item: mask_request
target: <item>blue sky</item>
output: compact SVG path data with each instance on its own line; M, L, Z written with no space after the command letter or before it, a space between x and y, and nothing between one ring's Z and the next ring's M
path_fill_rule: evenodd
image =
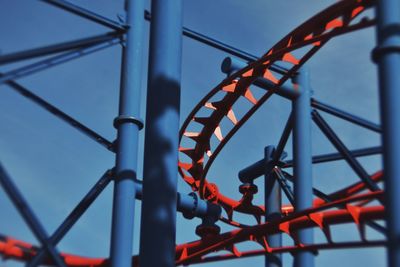
M104 171L114 165L114 155L85 136L14 92L6 86L0 85L0 160L30 203L49 233L53 231ZM317 12L335 2L310 0L306 3L294 0L276 1L255 0L251 1L229 0L186 0L184 4L184 26L256 55L261 55L290 31ZM108 49L21 79L20 83L109 139L114 141L116 132L111 123L118 111L120 47L115 46ZM375 34L372 28L333 39L308 63L311 73L311 83L316 98L378 123L379 119L376 69L370 59L370 52L375 42ZM108 29L38 1L26 0L0 0L0 31L1 37L0 49L3 54L103 33ZM208 178L219 185L222 192L239 199L237 172L262 157L264 146L277 143L290 108L290 102L274 97L256 113L223 150L210 171ZM183 41L181 123L198 101L226 76L220 72L220 64L227 54L184 37ZM110 185L60 244L58 248L63 251L91 256L108 256L110 234L112 190ZM322 252L316 260L317 266L385 266L384 249L371 249ZM356 176L344 162L331 163L313 167L314 186L330 193L357 180ZM0 233L9 235L37 244L36 240L0 188ZM327 120L349 148L355 149L380 144L379 135L325 115ZM123 14L123 1L100 0L92 1L81 0L72 2L115 20L118 14ZM197 239L193 229L200 223L197 219L187 221L178 213L177 222L177 244ZM335 151L315 126L313 132L313 153L317 154ZM337 241L357 235L355 227L351 225L335 227ZM263 265L263 257L257 257L225 262L225 266L242 266L246 264ZM370 174L381 168L379 156L360 159ZM138 249L140 203L136 203L134 254ZM28 63L27 62L0 67L2 73ZM143 138L142 132L139 150L139 174L141 173ZM179 192L189 193L190 188L180 181ZM3 262L1 266L21 266L11 262ZM145 92L143 91L142 112L144 118ZM291 259L289 255L285 259L285 266L290 266ZM147 45L143 65L147 69ZM221 263L210 263L203 266L220 266ZM147 84L144 70L143 81L143 90ZM255 199L261 204L262 192ZM321 234L316 230L316 239L321 240ZM291 158L290 144L286 150ZM148 40L148 23L145 36ZM371 237L378 237L371 230Z

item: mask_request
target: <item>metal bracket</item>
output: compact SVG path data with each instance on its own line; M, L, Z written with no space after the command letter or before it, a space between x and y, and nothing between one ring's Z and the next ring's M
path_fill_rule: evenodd
M138 127L140 131L144 126L143 121L135 117L131 116L124 115L120 115L114 119L113 125L116 129L118 128L120 124L129 122L132 123L136 124Z
M390 46L378 46L372 50L371 56L374 63L378 63L378 59L383 55L389 53L395 52L400 53L400 46L392 46L388 45Z

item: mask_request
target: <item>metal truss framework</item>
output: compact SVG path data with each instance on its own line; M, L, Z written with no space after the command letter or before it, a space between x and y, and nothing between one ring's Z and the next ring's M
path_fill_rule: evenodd
M335 4L311 18L290 33L259 58L183 27L181 1L152 0L152 14L144 10L144 0L126 0L126 25L116 22L62 0L41 0L47 3L107 27L113 31L101 35L0 56L0 65L55 54L43 60L0 74L0 81L83 133L116 155L116 166L107 171L83 198L52 235L48 234L4 168L0 164L0 184L41 244L37 246L0 234L0 254L7 258L27 262L27 266L46 264L60 266L139 266L162 266L185 265L261 255L266 255L266 267L282 266L281 253L293 253L295 266L313 266L316 251L326 249L384 246L388 248L389 266L400 266L400 241L396 238L400 233L400 216L397 212L400 202L398 193L400 172L400 106L396 103L400 100L399 49L400 4L394 0L344 0ZM120 111L114 122L118 135L116 143L108 140L16 82L17 79L120 43L124 43L121 76ZM379 70L382 127L310 97L308 70L303 65L331 39L337 36L377 25L378 44L372 54ZM220 193L217 185L206 180L208 171L221 150L253 114L274 94L292 101L292 109L278 145L266 147L264 158L239 172L241 199L236 200ZM233 55L223 62L222 70L229 75L196 105L179 130L180 67L182 34ZM114 181L114 202L110 258L93 258L59 252L56 246L113 179ZM143 183L137 180L137 150L138 134L144 123L139 119L141 70L142 38L145 19L151 21L149 84L146 120L145 162ZM361 180L334 193L327 194L312 186L311 165L344 159ZM349 150L319 112L327 113L382 135L383 146ZM175 218L176 211L182 212L186 218L201 217L203 222L196 229L199 240L175 246L175 220L160 221L155 213L161 209L171 218ZM311 156L311 122L313 121L339 153ZM143 200L140 255L131 257L133 237L134 198ZM331 225L353 223L359 230L362 241L334 242ZM357 158L382 153L384 170L371 175L364 168ZM255 205L253 199L258 190L253 181L264 175L265 193L265 206ZM187 196L176 192L176 177L178 172L194 192ZM243 213L256 217L257 225L246 225L233 219L234 213ZM260 250L239 250L236 244L250 240L260 245ZM368 240L365 230L367 226L385 235L383 240ZM319 228L325 235L326 243L313 243L313 228ZM285 147L292 133L293 160L285 160ZM235 113L243 97L251 104L241 117ZM222 234L216 224L218 220L238 228ZM282 246L282 233L293 238L293 245ZM365 13L376 6L376 18L369 18ZM282 206L282 191L291 204ZM156 247L150 241L155 234L160 241ZM255 98L253 90L262 90L261 97ZM376 220L386 220L387 228L379 224ZM226 119L232 123L229 127L221 122ZM226 251L226 254L210 255L217 251ZM293 174L287 173L286 168L293 168ZM172 154L166 147L176 148ZM164 111L168 108L173 110L173 114ZM385 182L385 191L379 184Z

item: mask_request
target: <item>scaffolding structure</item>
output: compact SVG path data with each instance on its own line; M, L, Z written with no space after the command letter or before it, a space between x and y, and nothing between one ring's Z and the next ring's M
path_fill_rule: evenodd
M314 258L319 250L342 248L387 247L389 267L400 266L400 216L397 211L400 204L400 139L400 86L400 2L395 0L346 0L338 2L314 16L285 36L260 58L186 28L182 24L182 0L152 0L151 13L145 10L145 0L126 0L125 7L127 16L123 23L114 21L63 0L41 0L44 2L109 28L108 33L72 41L0 56L1 65L47 56L46 58L1 74L0 84L6 84L17 92L78 130L115 154L115 167L109 168L51 235L46 232L42 222L6 171L7 167L0 164L0 184L39 242L39 247L5 235L0 235L0 254L7 258L25 262L29 266L47 265L64 266L139 266L143 267L188 265L261 255L265 255L265 267L282 267L282 253L291 253L294 257L294 266L314 267ZM18 83L17 79L109 47L122 43L122 56L119 110L113 124L117 131L117 139L113 142L107 139ZM330 40L337 36L376 26L377 46L372 52L372 60L378 65L381 126L312 98L309 71L305 63ZM292 107L279 142L265 147L263 158L238 172L239 190L242 196L238 201L221 193L217 185L207 180L207 173L220 152L233 136L273 94L291 101ZM183 35L230 54L221 65L227 77L197 103L180 128L180 102L182 39ZM113 180L114 184L110 257L94 258L60 252L57 245L103 191ZM312 182L312 164L344 160L358 176L360 181L329 194L315 188ZM382 146L350 150L320 113L327 113L381 135ZM150 21L149 63L146 118L140 119L140 109L145 20ZM181 212L187 220L196 217L203 221L194 229L200 240L176 245L176 212ZM361 240L341 242L333 241L330 226L352 222L360 230ZM337 151L330 154L312 155L311 123L318 127ZM135 204L136 199L141 200L140 254L132 257ZM383 155L383 170L370 175L357 158L377 154ZM137 178L139 132L145 127L143 182ZM255 180L264 177L264 205L253 204L253 199L258 190ZM234 212L256 217L257 225L247 225L233 219ZM177 192L177 179L179 174L194 192L188 195ZM369 241L365 235L366 226L384 235L385 239ZM239 250L235 245L249 240L260 245L258 250ZM316 243L313 239L313 228L318 228L325 234L327 243ZM292 134L293 159L287 159L284 151ZM237 229L222 234L217 222L227 223ZM244 115L238 116L235 112L243 99L249 102L250 106L240 107ZM283 245L282 234L290 235L294 244ZM261 96L254 96L251 85L264 89ZM370 18L363 15L375 9L376 17ZM282 204L283 195L289 201L290 205ZM209 255L216 252L226 251L226 254ZM229 127L223 120L231 121ZM379 224L383 219L387 225Z

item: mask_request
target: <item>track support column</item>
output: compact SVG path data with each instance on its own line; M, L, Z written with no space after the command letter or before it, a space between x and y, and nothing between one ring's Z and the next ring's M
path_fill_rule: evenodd
M294 173L294 187L295 211L299 212L312 206L312 199L313 195L312 188L312 164L311 141L311 110L309 74L307 69L303 68L293 81L297 85L300 92L299 96L293 101L294 126L293 131L293 151L294 165L293 169ZM294 267L310 267L314 266L314 261L312 253L308 251L296 253L294 257ZM309 244L313 243L313 232L311 228L298 231L297 233L300 243Z
M272 221L276 219L281 217L281 191L280 186L274 174L269 166L274 159L274 155L275 150L274 146L267 146L264 151L265 167L264 180L265 190L265 201L266 221ZM278 253L274 254L266 254L265 259L265 267L282 267L282 263L281 254ZM276 234L274 235L268 235L267 240L268 244L272 247L282 247L282 238L281 234Z
M137 177L137 158L138 138L139 130L143 126L141 122L138 118L140 113L140 96L142 76L142 47L144 27L144 20L143 16L144 8L144 0L127 0L125 4L127 16L127 21L128 28L126 34L126 44L123 49L122 60L120 93L119 108L119 115L114 121L114 125L117 129L117 142L115 179L112 221L111 244L110 248L111 266L116 267L128 267L132 266L133 229L134 221L135 193L135 181Z
M398 212L400 208L400 196L399 192L400 186L400 87L400 4L398 0L381 0L377 2L377 17L378 21L377 28L378 45L373 52L373 59L378 65L380 100L381 121L382 125L383 160L385 189L385 202L386 220L388 228L388 261L390 267L400 266L400 213Z
M180 95L181 63L182 31L182 0L152 0L152 16L150 32L150 47L146 120L143 192L141 223L140 254L139 259L141 267L163 266L164 267L175 266L175 245L178 161L178 150Z

